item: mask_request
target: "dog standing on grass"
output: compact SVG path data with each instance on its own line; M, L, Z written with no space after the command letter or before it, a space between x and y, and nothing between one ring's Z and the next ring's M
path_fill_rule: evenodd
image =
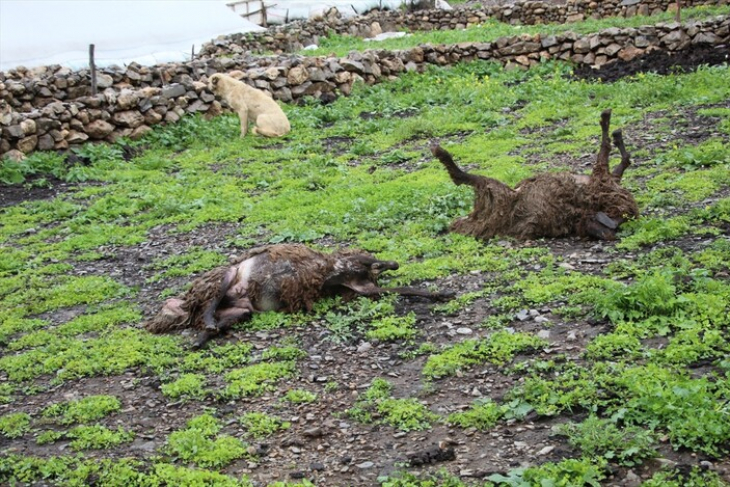
M286 115L277 102L262 91L254 88L228 75L218 73L211 76L209 83L209 89L217 96L224 100L239 115L241 127L241 138L247 134L249 121L254 123L253 133L268 137L280 137L290 132L291 126Z

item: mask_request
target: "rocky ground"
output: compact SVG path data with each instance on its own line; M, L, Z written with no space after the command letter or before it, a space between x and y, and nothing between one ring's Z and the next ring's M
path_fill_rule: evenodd
M242 459L223 469L226 474L245 474L262 485L277 480L310 479L318 485L376 485L377 478L412 464L411 471L435 472L443 468L469 482L521 466L561 460L576 454L562 437L555 437L552 428L567 418L542 419L528 416L527 421L502 423L486 433L438 424L428 431L401 433L380 425L360 424L349 419L345 412L375 377L386 377L400 394L422 399L431 409L444 415L469 406L477 397L488 396L497 400L515 384L515 377L492 365L476 367L463 374L436 382L433 389L424 386L421 375L425 358L403 359L401 344L374 344L359 340L337 345L322 339L329 333L322 323L315 322L299 327L254 333L241 328L219 340L248 342L257 348L270 347L286 335L296 334L308 355L298 363L300 377L273 393L228 403L210 399L188 403L172 403L161 394L159 379L138 369L118 376L75 380L29 398L21 409L35 412L51 402L94 394L107 394L119 397L125 409L106 426L122 425L139 433L133 443L114 449L116 456L150 457L164 444L165 438L192 416L212 406L220 416L240 415L249 410L265 411L293 422L291 428L253 446L260 458L256 463ZM144 266L158 255L182 253L189 247L207 242L222 242L236 231L233 224L198 228L194 234L170 238L163 229L151 233L145 245L131 250L109 249L111 258L87 263L88 268L74 270L94 275L109 273L124 284L141 286L139 298L147 314L159 307L159 291L183 281L143 284L154 272ZM549 307L519 312L511 326L517 331L537 332L551 344L535 355L547 359L560 354L577 360L590 340L607 329L607 323L588 321L564 323ZM401 300L398 306L417 314L419 333L434 344L452 343L462 337L476 338L490 333L478 326L491 312L489 301L479 299L455 315L431 314L432 304L415 298ZM716 64L724 60L717 53L692 50L669 57L662 53L652 53L629 62L609 65L599 71L578 69L575 76L611 81L646 71L666 72L676 65L687 71L705 63ZM730 461L711 461L699 455L673 451L667 442L660 445L661 457L635 469L616 469L606 485L632 486L665 464L712 467L730 481ZM547 243L554 254L563 256L567 264L584 273L598 273L618 256L604 251L610 244L574 239L561 239ZM0 186L0 207L31 199L49 198L68 189L69 185L52 180L50 188ZM315 391L331 381L339 382L340 388L327 396L331 399L298 406L284 405L277 398L290 387ZM0 439L1 450L36 456L68 454L66 442L38 446L30 437L18 440ZM479 271L438 281L435 286L461 294L482 289L491 276ZM689 116L692 125L678 126L673 141L697 143L696 134L713 135L716 121L709 117ZM644 127L626 127L626 138L636 150L649 143L638 137ZM703 244L701 237L687 237L677 245L691 249ZM239 436L243 433L237 422L226 425L223 432ZM577 410L572 420L580 420L585 414ZM545 321L554 325L545 329Z

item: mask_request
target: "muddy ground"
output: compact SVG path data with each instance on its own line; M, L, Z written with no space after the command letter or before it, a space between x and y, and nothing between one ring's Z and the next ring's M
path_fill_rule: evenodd
M119 424L138 433L134 442L111 450L114 457L151 458L171 432L181 428L188 419L212 407L224 421L252 410L261 411L292 421L292 428L253 445L260 455L258 462L239 460L222 471L237 476L245 474L260 485L279 480L309 479L319 485L376 485L378 477L400 470L411 462L410 472L435 472L441 468L468 481L477 481L491 474L579 455L559 436L554 436L552 427L569 419L564 417L547 419L530 416L525 422L501 423L488 433L437 424L428 431L401 433L387 426L355 423L345 413L375 377L383 377L392 382L398 395L420 398L430 409L443 415L468 407L476 398L488 396L498 401L519 379L499 367L488 365L473 367L459 376L435 381L432 387L424 387L421 372L426 358L402 359L402 344L369 343L357 338L341 345L326 339L329 333L322 322L312 321L305 326L250 333L243 326L216 341L220 343L243 340L259 349L278 344L283 337L295 335L308 356L298 362L299 377L264 396L228 402L209 399L184 403L170 401L161 394L159 378L138 369L116 376L79 379L27 398L19 409L35 414L50 403L96 394L117 396L125 408L102 423L115 429ZM148 315L160 306L159 292L184 282L181 278L150 284L145 283L155 272L144 266L155 259L184 252L196 245L228 253L234 250L215 247L237 232L234 224L200 227L191 235L171 235L162 227L150 233L148 241L134 248L101 249L109 258L79 266L73 272L96 275L109 273L126 285L140 286L139 301ZM542 332L551 345L530 356L546 359L562 354L578 360L591 338L610 329L608 323L588 320L566 322L547 307L516 316L510 326L518 331ZM415 311L422 340L441 345L489 335L479 324L494 311L486 299L477 300L455 316L431 312L432 304L414 297L398 301L401 312ZM694 144L706 137L716 136L716 118L696 115L696 107L679 117L671 140L641 136L664 129L652 125L649 117L640 125L623 128L629 150L651 148L651 144ZM629 62L606 66L599 71L577 69L576 76L614 80L648 70L661 71L680 64L684 70L717 60L713 52L702 58L695 49L668 57L655 52ZM699 465L716 470L730 482L730 461L717 461L683 451L674 452L667 442L660 444L661 458L632 469L617 468L605 485L620 486L634 485L667 463L682 467ZM613 244L575 239L559 239L546 243L553 253L582 273L599 273L614 260L623 256L605 251ZM70 455L67 440L39 447L28 434L19 440L0 439L0 450L33 456ZM55 182L51 188L0 187L0 206L12 205L28 199L49 198L70 186ZM479 290L492 279L489 273L477 272L436 281L436 288L462 293ZM278 400L288 389L304 388L329 399L299 406L288 405ZM672 244L689 251L706 245L704 237L688 237ZM245 435L238 423L228 421L222 432L241 437ZM324 385L335 380L340 388L323 396ZM583 171L594 158L571 163ZM110 457L110 451L88 452L88 456ZM587 413L576 410L570 419L580 421ZM503 242L499 245L536 245ZM63 321L63 317L49 316L53 320Z

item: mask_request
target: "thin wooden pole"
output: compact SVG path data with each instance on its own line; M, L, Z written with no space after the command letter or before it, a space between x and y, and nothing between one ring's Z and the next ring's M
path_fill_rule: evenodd
M92 96L97 94L97 87L96 68L95 64L94 55L95 45L90 43L89 48L89 61L91 73L91 88Z
M677 23L681 22L681 6L682 8L681 0L677 0L676 2L677 8L676 15L675 19Z

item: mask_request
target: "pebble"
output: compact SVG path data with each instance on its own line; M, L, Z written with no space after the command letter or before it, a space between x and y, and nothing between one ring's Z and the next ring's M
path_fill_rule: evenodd
M545 340L549 339L551 334L549 330L541 330L537 333L537 337Z
M523 310L518 311L515 317L516 317L517 320L521 321L525 321L528 319L529 315L529 314L528 310L523 309Z
M537 455L542 456L546 455L553 451L555 448L555 446L550 445L541 449L537 454Z
M635 473L631 470L629 470L626 475L624 479L624 485L627 487L637 487L641 485L642 479Z
M363 353L368 351L372 349L372 345L368 342L363 342L358 346L357 351L359 353Z
M323 433L321 428L316 427L314 428L307 429L303 431L303 436L310 438L317 438L322 437Z
M536 316L534 319L535 322L540 323L546 323L550 321L549 318L542 316Z
M457 328L456 333L462 335L469 335L473 333L472 329L467 327L459 327L461 328Z
M368 469L373 467L374 465L375 464L371 461L365 461L365 462L358 464L357 467L361 469Z
M566 341L571 342L575 341L577 340L577 336L575 332L574 331L570 331L567 335L566 337Z

